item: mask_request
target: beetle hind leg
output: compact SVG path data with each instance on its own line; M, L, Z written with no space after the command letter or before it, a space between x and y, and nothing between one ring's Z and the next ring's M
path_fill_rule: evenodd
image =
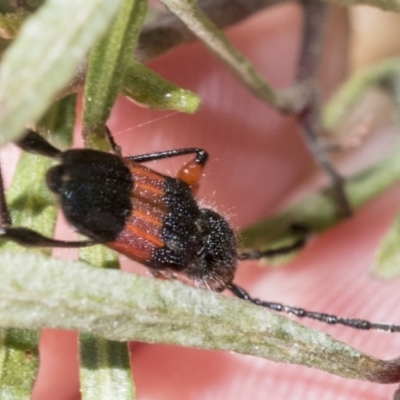
M36 132L32 130L27 130L25 135L14 143L23 150L32 153L41 155L52 158L58 158L62 152L58 149L53 146L46 140L40 135Z
M52 238L46 237L35 231L27 228L17 227L12 227L12 220L6 200L3 177L0 168L0 239L8 240L19 244L26 247L60 247L69 248L84 247L96 244L98 242L90 241L65 241L57 240ZM56 157L61 152L46 141L34 131L28 131L28 134L17 144L23 149L35 153L37 153L51 157Z
M72 248L85 247L97 244L99 243L90 240L84 241L66 241L58 240L44 236L37 232L33 230L27 228L13 227L0 227L0 239L3 239L11 241L26 247L51 247Z
M208 159L208 154L204 150L198 149L200 150L196 153L196 157L183 165L180 169L177 175L177 178L183 181L189 185L191 189L192 193L196 193L198 190L201 178L202 178L204 168Z

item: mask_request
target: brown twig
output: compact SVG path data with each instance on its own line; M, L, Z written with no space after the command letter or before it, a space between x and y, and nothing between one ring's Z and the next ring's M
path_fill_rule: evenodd
M329 4L312 0L301 0L304 18L300 55L298 61L294 87L299 89L292 91L295 101L297 100L299 112L298 117L303 137L317 164L329 175L332 182L333 191L338 205L339 213L344 216L351 216L351 209L344 188L344 180L336 170L319 139L321 130L321 110L320 89L318 76L322 50L323 32L327 20Z

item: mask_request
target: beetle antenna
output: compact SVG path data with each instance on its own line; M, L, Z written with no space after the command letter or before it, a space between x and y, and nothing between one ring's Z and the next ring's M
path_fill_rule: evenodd
M252 298L244 289L232 283L226 287L237 297L250 302L256 305L270 309L277 312L281 312L294 315L301 318L308 318L320 321L332 325L337 324L360 330L376 330L388 332L400 332L400 326L398 325L383 324L379 323L374 323L367 320L350 318L344 318L329 314L310 311L300 308L284 305L280 303L263 301L257 298Z

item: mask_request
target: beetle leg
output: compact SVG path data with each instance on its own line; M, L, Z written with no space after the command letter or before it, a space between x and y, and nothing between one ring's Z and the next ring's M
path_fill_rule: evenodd
M203 155L198 153L196 158L184 164L180 169L177 175L177 178L187 183L190 187L193 194L195 194L198 190L201 178L202 178L203 174L204 167L207 161L208 155Z
M112 149L114 153L120 157L122 157L121 148L119 145L117 145L111 132L107 125L105 127L107 137Z
M15 227L0 227L0 239L4 239L12 241L26 247L51 247L72 248L85 247L97 244L99 243L94 241L89 240L85 241L66 241L58 240L46 237L35 231L27 228Z
M52 158L58 158L62 152L53 146L46 140L40 135L36 132L32 130L27 130L26 134L19 140L14 143L23 150L28 152L45 156Z
M96 242L90 241L62 241L46 237L30 229L17 227L11 227L12 222L6 201L2 175L0 172L0 239L4 239L12 241L27 247L81 247L96 244ZM57 158L62 152L53 146L40 135L36 132L28 129L26 135L16 143L20 148L28 152L38 154L52 158Z
M192 154L196 154L195 162L205 165L208 159L208 153L204 149L198 148L183 148L181 149L175 149L161 152L149 153L145 154L126 157L126 159L140 163L160 160L168 158L171 158L183 155Z
M176 177L189 185L193 193L197 191L201 177L202 177L204 166L206 165L208 158L208 153L204 149L198 148L182 148L184 149L179 149L167 151L127 157L130 161L134 161L139 163L164 159L189 154L196 154L196 157L192 160L184 164L180 169Z

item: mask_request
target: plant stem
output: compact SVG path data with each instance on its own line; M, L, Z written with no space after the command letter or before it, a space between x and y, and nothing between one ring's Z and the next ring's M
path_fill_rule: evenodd
M328 4L312 0L304 0L301 2L304 16L304 23L302 35L302 42L297 67L295 82L296 91L292 92L294 96L294 102L299 110L298 117L302 134L306 144L318 165L328 174L331 180L337 203L339 214L343 216L351 216L351 209L344 188L344 180L336 170L319 139L321 128L321 110L320 87L318 77L322 51L323 33L328 14Z

